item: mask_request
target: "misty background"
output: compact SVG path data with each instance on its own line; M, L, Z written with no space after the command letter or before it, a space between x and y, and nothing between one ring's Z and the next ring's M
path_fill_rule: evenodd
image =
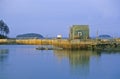
M30 33L37 33L43 35L44 37L46 36L51 37L55 37L59 34L62 34L63 37L68 37L69 33L69 30L70 26L75 25L81 25L85 24L89 25L90 29L90 36L96 36L97 30L99 35L102 34L108 34L114 37L120 37L120 33L119 29L120 25L120 11L119 6L120 0L0 0L0 19L2 19L8 26L10 30L9 38L10 37L17 37L15 36L19 34Z

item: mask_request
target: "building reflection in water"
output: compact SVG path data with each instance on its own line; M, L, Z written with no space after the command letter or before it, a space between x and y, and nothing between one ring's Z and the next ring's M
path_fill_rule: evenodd
M79 75L79 76L83 76L88 75L89 71L90 63L90 59L92 56L99 57L100 55L101 54L96 52L90 51L82 51L78 50L80 51L77 51L73 50L75 51L65 50L56 50L55 52L54 50L55 57L56 55L58 59L61 60L65 58L68 58L69 60L70 67L72 74Z

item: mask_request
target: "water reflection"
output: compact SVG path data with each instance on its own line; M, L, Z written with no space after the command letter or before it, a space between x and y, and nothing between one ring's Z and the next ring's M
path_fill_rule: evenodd
M0 49L0 62L4 62L8 57L8 51L9 53L8 49Z
M89 71L90 63L90 57L92 56L99 57L100 55L101 54L96 52L90 51L77 51L63 50L56 50L55 52L54 50L55 57L56 55L58 59L61 60L65 58L68 58L70 66L70 67L72 74L79 75L83 76L88 75Z
M99 55L104 54L120 54L120 50L98 50L96 51Z
M8 53L9 53L8 49L0 49L0 79L4 79L5 77L3 73L6 67L6 62L7 64L6 60L8 59Z

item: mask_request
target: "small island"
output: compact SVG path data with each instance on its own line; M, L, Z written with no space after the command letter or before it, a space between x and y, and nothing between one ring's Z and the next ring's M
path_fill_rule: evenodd
M16 36L17 39L43 39L44 38L41 34L31 33L27 33L25 34L21 34Z

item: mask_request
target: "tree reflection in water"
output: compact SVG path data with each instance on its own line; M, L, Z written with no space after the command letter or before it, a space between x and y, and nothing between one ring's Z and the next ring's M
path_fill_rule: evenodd
M7 49L0 49L0 65L2 65L8 57L9 50Z
M69 62L72 74L83 76L88 75L89 71L90 63L90 57L92 56L99 57L100 55L100 53L98 53L94 51L95 52L91 51L75 50L74 51L68 50L57 50L55 51L54 52L54 53L57 57L60 61L61 60L65 58L68 58L69 60Z

